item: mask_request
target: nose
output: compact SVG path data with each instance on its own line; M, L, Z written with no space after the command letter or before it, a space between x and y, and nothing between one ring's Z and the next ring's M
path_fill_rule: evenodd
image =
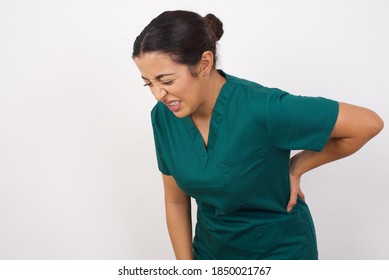
M156 88L154 92L153 91L154 96L158 101L162 101L166 95L167 93L167 91L165 89L161 88Z

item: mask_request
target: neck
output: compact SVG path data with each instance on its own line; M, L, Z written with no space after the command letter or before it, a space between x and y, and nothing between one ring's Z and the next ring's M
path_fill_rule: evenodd
M214 107L216 103L217 99L222 87L226 81L224 77L219 74L216 69L213 69L208 77L204 78L204 87L203 93L204 99L202 103L192 115L192 118L201 119L210 119L212 115Z

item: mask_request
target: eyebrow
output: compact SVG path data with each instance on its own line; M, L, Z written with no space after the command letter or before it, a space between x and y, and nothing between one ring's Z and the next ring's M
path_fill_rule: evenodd
M170 76L174 74L172 73L168 73L166 74L161 74L157 76L156 76L154 80L159 80L164 77L166 76ZM151 80L142 76L140 77L145 80Z

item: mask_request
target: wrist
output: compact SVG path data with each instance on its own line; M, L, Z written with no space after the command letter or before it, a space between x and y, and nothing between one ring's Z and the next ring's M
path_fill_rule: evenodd
M295 155L290 159L290 163L289 170L290 176L294 177L295 178L299 178L302 176L303 172L298 168L299 166L299 164L298 164L300 157L301 159L302 152L299 153Z

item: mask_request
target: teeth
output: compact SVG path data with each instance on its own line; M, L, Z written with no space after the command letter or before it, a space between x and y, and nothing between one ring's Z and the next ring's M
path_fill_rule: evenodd
M179 104L179 101L174 101L168 104L170 106L174 106Z

